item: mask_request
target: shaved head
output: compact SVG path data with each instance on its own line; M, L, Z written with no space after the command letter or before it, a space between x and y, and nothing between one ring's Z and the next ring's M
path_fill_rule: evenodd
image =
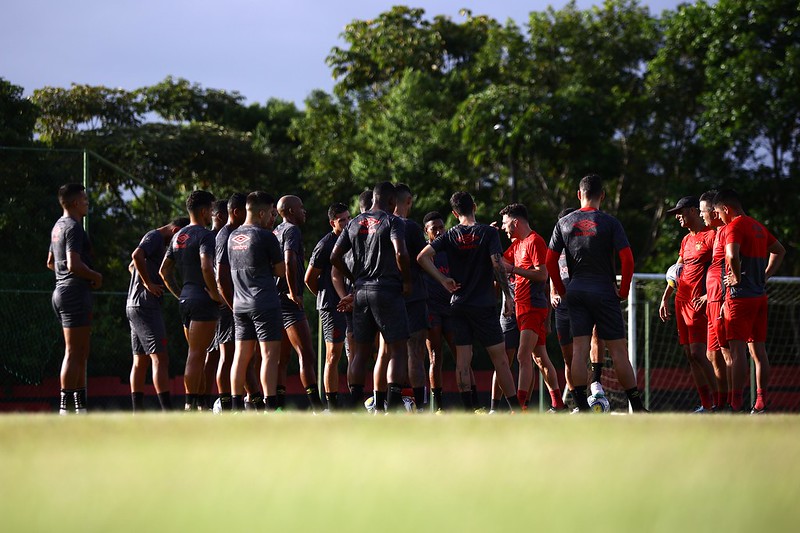
M277 203L276 207L281 218L293 224L301 224L305 222L305 211L302 200L298 197L294 195L287 195L280 198Z

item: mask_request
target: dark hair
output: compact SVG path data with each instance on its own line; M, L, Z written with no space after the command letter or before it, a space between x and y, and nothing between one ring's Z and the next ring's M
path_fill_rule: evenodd
M79 183L69 183L61 186L58 191L58 199L61 206L66 207L79 196L81 192L85 191L85 187Z
M723 189L717 193L714 197L713 203L715 207L717 206L724 205L739 209L742 207L740 198L737 192L732 189Z
M517 203L516 203L505 206L499 213L501 216L506 215L513 218L522 219L529 222L528 213L526 208L523 204Z
M359 207L361 211L366 211L370 209L372 205L373 201L373 190L366 190L361 193L358 198L359 203Z
M403 201L408 197L413 197L413 194L409 186L403 183L399 183L395 185L396 197L398 202Z
M171 226L179 229L188 226L190 223L190 219L187 217L179 217L172 220L169 225Z
M474 201L472 197L469 193L462 191L458 191L453 194L450 199L450 204L453 211L462 216L472 215L474 212Z
M214 200L212 207L212 215L216 216L223 212L227 218L227 204L228 204L227 200Z
M248 211L254 211L265 208L269 205L275 205L275 198L270 194L263 191L255 191L250 193L246 197L246 207Z
M203 208L212 208L215 198L213 194L209 192L201 190L195 190L190 193L186 201L187 210L191 213L196 213Z
M576 208L572 207L568 207L559 212L558 217L558 219L562 218L575 211L576 211Z
M705 192L701 194L699 198L699 202L705 202L713 207L714 203L714 198L718 192L715 188Z
M589 174L581 179L579 186L579 190L581 191L582 195L591 200L599 199L604 191L602 178L596 174Z
M373 199L376 204L383 204L385 205L396 200L397 195L395 186L390 181L385 181L377 184L373 190Z
M423 219L423 225L427 224L430 221L440 219L440 220L444 220L442 216L439 212L435 211L433 211L426 214Z
M231 211L235 209L242 209L246 208L247 195L240 193L233 193L227 202L227 210Z
M344 212L349 211L349 208L342 203L338 202L332 204L329 208L327 212L329 221L334 219L338 215Z

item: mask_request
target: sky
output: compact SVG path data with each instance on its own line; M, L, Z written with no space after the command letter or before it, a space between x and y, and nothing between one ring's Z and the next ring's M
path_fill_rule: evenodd
M73 0L4 0L0 22L0 77L22 87L29 96L34 89L47 86L68 87L73 83L132 89L156 84L170 75L210 88L239 92L249 102L265 103L271 97L295 102L300 108L312 89L321 89L331 93L334 81L325 60L332 47L344 45L340 35L348 23L355 19L370 19L402 2L377 0ZM429 18L441 14L449 16L456 22L464 19L458 12L463 8L471 9L474 15L486 14L504 23L510 18L523 28L529 11L542 11L549 5L559 8L567 4L565 0L535 1L505 0L457 0L419 1L403 4L423 8ZM682 3L678 0L642 0L652 13L659 14ZM585 8L602 3L588 0L577 0L578 7Z

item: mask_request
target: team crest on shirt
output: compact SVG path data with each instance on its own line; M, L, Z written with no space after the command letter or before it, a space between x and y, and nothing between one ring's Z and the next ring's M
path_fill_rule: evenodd
M176 239L176 243L175 248L180 249L186 248L190 239L190 236L186 233L181 233Z
M249 245L250 237L247 235L240 234L232 237L229 239L233 242L231 249L238 251L247 249Z
M594 236L598 233L596 229L598 224L592 220L584 219L574 224L573 227L574 235L579 236Z

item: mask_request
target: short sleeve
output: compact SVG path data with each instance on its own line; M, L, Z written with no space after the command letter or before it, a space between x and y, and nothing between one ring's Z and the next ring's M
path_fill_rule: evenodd
M491 256L500 255L503 253L501 245L498 231L491 227L487 226L488 230L487 232L488 236L489 252Z
M214 234L210 231L206 231L204 235L201 238L199 249L199 254L214 258L216 257L216 245L215 238Z
M318 269L323 269L327 264L329 262L330 256L324 257L325 254L323 253L326 247L327 239L323 238L324 239L320 240L314 248L310 257L309 264L311 266Z
M615 250L618 251L630 247L630 245L622 225L616 218L612 218L613 223L612 226L612 230L614 246Z
M390 230L390 238L393 240L405 241L406 230L406 226L404 221L399 217L392 217L391 221Z
M560 223L556 223L548 247L555 252L560 254L564 249L565 247Z

